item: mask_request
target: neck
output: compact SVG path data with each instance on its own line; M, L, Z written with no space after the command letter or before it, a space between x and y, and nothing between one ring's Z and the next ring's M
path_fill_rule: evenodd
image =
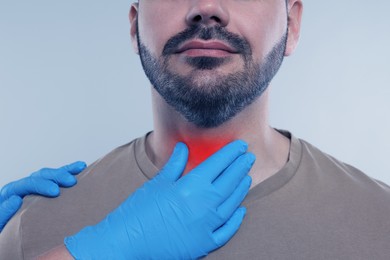
M187 173L229 142L239 139L246 141L249 145L248 150L254 153L257 159L251 173L254 185L264 180L269 177L283 166L287 160L289 148L289 140L280 134L268 125L268 90L252 104L232 119L218 127L209 129L199 128L188 121L166 103L156 91L152 87L152 96L154 120L154 130L148 137L146 151L149 157L156 166L160 169L166 163L176 143L181 142L185 143L189 149L189 159L184 174Z

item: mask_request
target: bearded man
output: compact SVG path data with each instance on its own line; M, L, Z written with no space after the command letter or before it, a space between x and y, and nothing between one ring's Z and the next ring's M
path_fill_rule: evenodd
M131 35L134 50L139 54L145 73L151 83L154 119L153 131L117 149L92 165L80 175L77 187L65 192L56 200L39 199L26 204L23 211L15 217L3 232L1 241L9 241L6 248L8 256L34 257L57 245L63 244L63 239L86 226L97 223L116 207L139 186L156 175L164 165L176 143L183 142L189 147L189 157L183 174L188 173L220 148L236 139L245 140L249 145L248 149L257 159L250 172L252 182L250 191L244 202L247 212L247 216L237 234L224 246L207 255L207 259L388 259L390 252L389 242L390 226L390 187L367 176L355 168L339 161L286 131L273 129L268 122L268 100L270 83L280 67L284 57L292 54L298 42L303 4L300 0L142 0L133 4L130 11ZM68 249L73 248L71 240L64 240Z

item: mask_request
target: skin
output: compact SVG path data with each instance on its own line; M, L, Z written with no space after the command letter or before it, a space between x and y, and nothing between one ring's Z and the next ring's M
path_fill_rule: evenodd
M288 0L287 7L284 0L142 0L138 3L132 4L129 16L131 27L130 32L134 51L139 54L139 48L137 38L137 22L142 41L155 57L159 57L168 39L184 30L194 23L202 23L207 26L218 24L224 27L229 31L244 37L251 45L253 58L256 62L261 62L288 30L288 35L285 56L291 55L298 44L303 6L302 0ZM165 164L175 144L180 141L188 144L190 151L190 160L186 168L185 173L204 160L205 154L196 151L202 150L207 143L207 154L211 154L222 146L235 139L243 139L249 143L249 150L256 155L257 160L250 174L253 180L252 187L270 177L282 168L288 159L289 148L290 144L289 140L269 126L268 115L269 88L259 98L232 119L215 128L200 128L189 122L165 102L152 86L152 94L154 121L154 131L148 136L146 150L149 157L156 166L160 168ZM198 82L206 82L216 75L223 76L243 68L244 63L239 55L223 53L215 50L197 50L172 57L169 63L170 70L184 76L191 72L191 67L185 61L185 55L206 56L230 55L230 60L214 70L204 70L195 72ZM63 245L45 254L39 259L73 259Z

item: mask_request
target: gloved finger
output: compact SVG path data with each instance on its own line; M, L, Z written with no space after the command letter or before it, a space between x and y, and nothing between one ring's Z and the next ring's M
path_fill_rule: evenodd
M2 231L4 227L7 223L18 210L21 207L22 203L22 198L21 198L17 196L11 196L11 197L0 204L0 232Z
M213 183L216 189L221 194L223 198L227 198L236 188L240 183L243 178L247 175L256 159L254 154L250 153L245 153L247 154L242 155L235 160Z
M228 220L243 201L248 193L251 185L252 180L250 176L245 176L229 198L226 199L217 209L217 213L221 222L222 223L216 223L215 229L216 228L218 227L222 224Z
M246 214L246 208L241 207L237 209L232 216L225 224L215 231L212 235L215 242L218 247L216 248L218 248L226 244L233 236L236 233L240 226Z
M78 161L73 163L72 163L68 165L62 167L59 169L63 169L74 175L76 175L83 171L87 166L88 165L84 162L82 161Z
M53 181L54 182L62 187L69 187L73 186L77 183L77 179L63 167L62 167L58 169L56 169L44 168L36 172L31 175L33 177L37 177Z
M160 179L161 178L164 178L170 181L176 181L182 174L186 166L188 158L188 149L187 147L184 143L181 142L177 143L174 149L170 158L158 175Z
M52 197L59 196L59 188L57 184L52 181L39 177L27 177L22 179L8 184L2 188L1 193L2 198L9 198L14 195L18 196L23 197L30 194L37 194Z
M237 140L228 144L212 155L198 166L191 171L188 175L192 174L196 174L201 176L207 179L207 181L213 182L234 160L239 156L245 153L248 147L247 143L241 140Z

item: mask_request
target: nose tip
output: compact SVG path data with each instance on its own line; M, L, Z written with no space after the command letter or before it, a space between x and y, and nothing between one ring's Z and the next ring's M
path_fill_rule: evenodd
M187 14L186 21L188 25L202 24L206 25L210 25L217 24L221 26L227 26L229 19L229 15L227 11L223 7L220 0L200 0L195 2Z

